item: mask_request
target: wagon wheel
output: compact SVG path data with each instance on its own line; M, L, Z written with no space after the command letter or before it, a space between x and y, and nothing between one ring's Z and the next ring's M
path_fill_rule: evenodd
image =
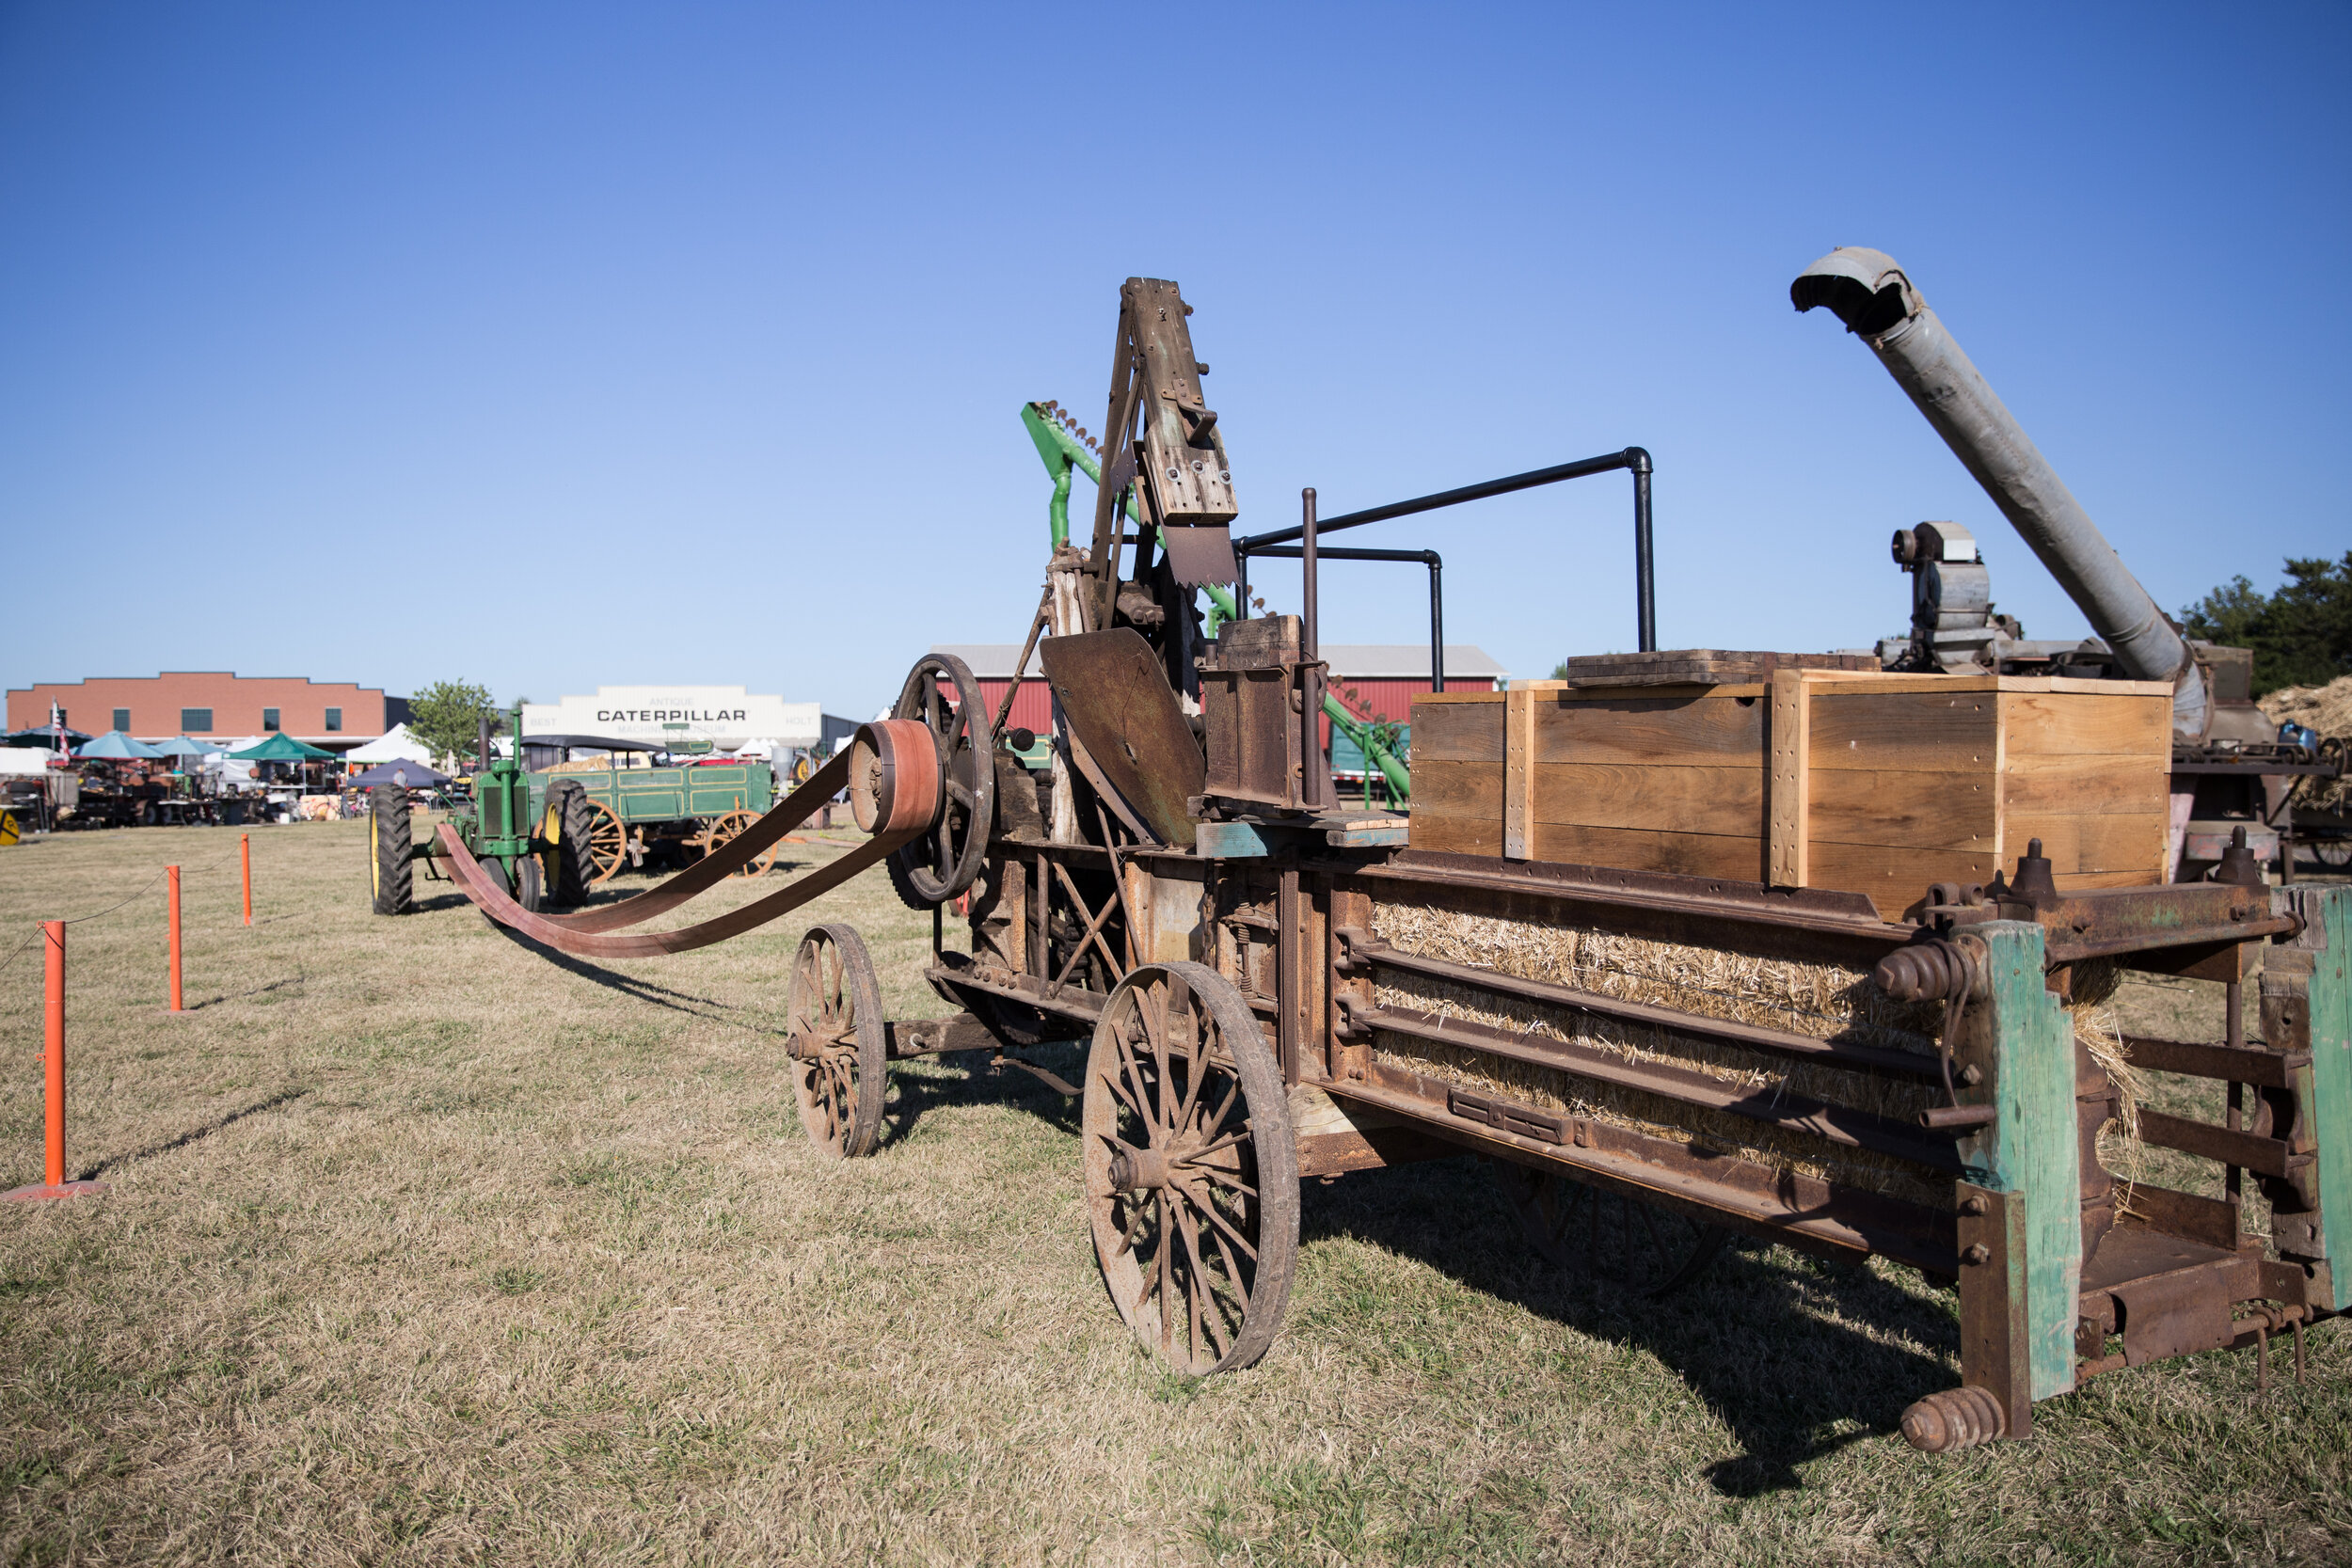
M706 856L713 853L748 829L757 818L757 815L742 808L728 811L710 820L697 839ZM731 874L748 879L754 879L764 874L773 863L782 849L780 841Z
M1292 1289L1300 1213L1295 1152L1281 1074L1247 1004L1231 982L1197 962L1139 965L1114 991L1095 1029L1083 1089L1084 1175L1096 1254L1114 1304L1140 1342L1184 1373L1199 1375L1249 1366L1271 1345Z
M886 1081L885 1022L873 966L858 932L847 925L821 925L805 934L795 957L787 992L788 1051L794 1061L796 1094L804 1129L818 1145L839 1157L854 1158L871 1154L879 1136Z
M586 839L591 872L586 884L591 887L601 885L618 872L627 858L627 831L614 814L601 802L592 800L588 802L590 816Z
M1645 1203L1550 1172L1498 1161L1494 1172L1528 1243L1548 1261L1565 1270L1583 1273L1650 1299L1660 1299L1684 1287L1700 1275L1728 1239L1728 1232L1674 1211Z
M2339 870L2352 863L2352 839L2329 838L2307 841L2316 859L2330 869Z
M973 883L984 860L994 816L995 780L987 705L966 663L952 655L930 654L919 660L906 680L892 717L923 721L930 731L942 766L946 799L931 833L893 852L891 878L905 903L926 909L957 896Z

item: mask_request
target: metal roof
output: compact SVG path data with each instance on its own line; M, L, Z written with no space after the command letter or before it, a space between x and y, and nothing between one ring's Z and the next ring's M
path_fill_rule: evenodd
M1430 675L1428 643L1414 644L1323 644L1321 651L1333 677L1367 679L1385 678L1426 678ZM977 678L1009 679L1022 649L1019 643L996 644L933 644L930 652L956 656L967 664ZM1445 644L1445 666L1448 679L1503 679L1508 672L1474 644ZM1028 673L1034 678L1042 673L1033 653Z

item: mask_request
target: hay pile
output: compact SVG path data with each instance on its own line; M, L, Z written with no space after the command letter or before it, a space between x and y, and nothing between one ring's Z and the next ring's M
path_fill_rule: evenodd
M1727 1021L1933 1056L1943 1022L1943 1004L1893 1004L1859 970L1729 950L1689 947L1587 927L1556 927L1502 920L1438 907L1383 904L1375 912L1378 936L1400 950ZM1382 1031L1375 1036L1375 1056L1401 1069L1723 1154L1935 1207L1952 1201L1951 1182L1906 1163L1717 1111L1692 1106L1548 1069ZM1559 1039L1634 1061L1653 1061L1696 1069L1736 1086L1825 1101L1907 1122L1942 1098L1941 1086L1831 1068L1400 972L1382 972L1375 993L1379 1006L1421 1011ZM2136 1103L2137 1084L2103 1002L2115 987L2111 964L2100 974L2078 974L2074 1015L2077 1036ZM2117 1132L2119 1160L2135 1135L2129 1116Z
M2273 723L2293 722L2305 725L2324 736L2352 739L2352 676L2343 676L2324 686L2281 689L2260 699L2257 705ZM2296 797L2296 804L2338 812L2352 807L2352 778L2328 781L2308 780Z

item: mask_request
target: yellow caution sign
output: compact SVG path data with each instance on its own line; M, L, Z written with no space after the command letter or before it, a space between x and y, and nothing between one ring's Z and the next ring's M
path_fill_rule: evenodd
M22 835L20 826L12 813L0 810L0 847L19 843Z

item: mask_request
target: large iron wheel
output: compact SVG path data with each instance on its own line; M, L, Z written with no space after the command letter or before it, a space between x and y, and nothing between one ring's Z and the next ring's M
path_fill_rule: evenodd
M822 925L810 929L800 944L790 974L787 1006L789 1053L795 1063L796 1094L804 1129L815 1143L840 1158L870 1155L878 1142L886 1084L886 1037L884 1018L874 969L861 936L847 925Z
M1264 1354L1278 1330L1293 1284L1300 1221L1296 1160L1281 1074L1245 1000L1229 981L1198 962L1140 965L1115 990L1094 1031L1083 1097L1084 1172L1092 1234L1103 1275L1115 1305L1139 1341L1182 1372L1196 1375L1248 1367Z
M704 856L717 852L722 847L749 829L757 819L757 815L746 809L737 809L723 813L709 821L698 838ZM781 851L782 846L780 840L730 875L747 879L755 879L763 875L774 863Z
M617 873L627 859L627 832L615 815L601 802L592 799L588 800L589 819L586 834L586 851L591 870L585 885L592 887L601 885Z
M981 868L993 823L996 788L988 705L966 663L952 655L931 654L919 660L906 680L893 712L895 719L920 721L930 731L941 764L946 798L932 833L907 844L892 855L892 880L905 902L923 909L956 897L971 885Z
M1496 1162L1495 1175L1527 1242L1547 1261L1565 1270L1584 1274L1654 1300L1685 1287L1707 1268L1728 1238L1728 1232L1681 1213L1561 1176L1512 1163Z

